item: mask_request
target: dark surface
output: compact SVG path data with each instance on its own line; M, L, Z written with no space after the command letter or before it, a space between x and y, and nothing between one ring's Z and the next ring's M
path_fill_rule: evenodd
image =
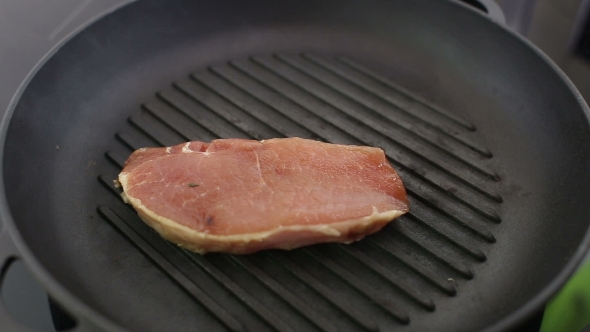
M578 39L575 44L575 48L576 54L583 58L587 61L590 61L590 15L587 13L582 13L583 17L585 17L585 22L584 22L580 32L579 31ZM588 11L588 7L585 7L587 11Z
M130 2L129 0L60 0L59 3L40 0L0 0L0 69L0 117L3 117L10 100L27 74L46 53L66 36L86 23L94 17L99 16L119 5ZM30 273L22 264L15 264L11 266L8 278L2 285L6 296L3 300L8 310L20 322L27 326L34 327L41 331L55 331L54 324L51 319L53 315L48 304L47 294ZM59 330L64 330L68 328L67 324L56 325ZM63 313L59 313L60 320L67 320Z
M17 260L10 264L10 268L4 276L2 282L1 292L2 300L6 306L8 313L17 321L21 324L25 325L40 331L54 331L52 318L49 309L49 304L47 296L43 289L26 270L26 268L22 262ZM21 286L25 285L28 287Z
M100 21L68 43L38 73L18 103L8 131L3 167L10 208L25 242L46 269L82 301L110 319L136 330L229 327L286 329L284 321L296 328L399 327L406 330L472 330L487 326L519 307L548 284L570 259L586 231L588 210L584 204L588 197L588 122L578 101L556 73L537 54L497 26L465 10L440 1L377 1L360 9L353 0L335 9L322 2L276 4L269 2L223 4L179 2L165 4L146 1L132 5ZM397 222L382 233L351 247L321 246L291 252L235 257L220 255L189 255L164 242L147 229L107 186L116 176L120 162L136 147L224 136L276 137L286 135L383 146L410 190L414 214ZM583 220L563 228L563 220Z

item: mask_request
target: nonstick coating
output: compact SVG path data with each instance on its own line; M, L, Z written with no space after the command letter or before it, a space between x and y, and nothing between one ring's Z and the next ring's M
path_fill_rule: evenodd
M36 257L28 263L63 305L75 313L78 302L96 311L81 318L95 322L99 316L129 329L139 331L174 331L223 329L218 310L194 300L196 292L182 287L182 275L169 276L159 254L147 254L125 231L112 226L103 215L112 209L133 215L97 178L114 179L119 169L104 154L108 152L125 157L132 151L116 133L141 132L142 125L127 120L139 114L141 102L157 102L156 94L193 73L209 75L208 66L224 70L229 60L248 64L271 61L312 66L312 60L327 59L328 65L350 61L402 87L424 104L452 115L441 117L464 129L460 133L446 132L481 148L480 158L474 161L490 172L491 179L460 181L439 199L478 190L472 181L484 181L492 196L484 200L494 207L490 221L481 224L484 236L464 239L481 248L472 255L455 254L467 268L445 266L434 256L420 255L419 246L439 243L427 236L412 243L395 236L396 225L387 230L394 240L408 244L402 253L435 272L433 277L452 283L457 294L444 294L419 278L413 280L409 268L400 265L400 275L431 299L436 308L429 311L415 304L398 303L409 314L410 324L379 312L369 318L380 330L443 331L471 331L493 326L506 327L523 319L541 305L572 270L583 249L590 218L590 132L586 105L568 80L534 48L484 16L464 6L441 0L301 1L139 1L101 19L71 39L42 66L23 91L6 126L3 160L4 189L11 218L6 220L18 246ZM266 313L226 292L211 293L215 302L229 311L246 329L259 330L286 326L264 319ZM280 316L289 306L261 292L250 296ZM303 303L324 314L329 306L323 297L300 288L290 288L295 294L319 299ZM330 318L340 330L362 328L339 310L331 309L335 316ZM299 251L290 254L296 265L312 274L322 272L310 261L298 260ZM300 314L286 322L296 329L318 328ZM416 165L393 165L426 180L432 175ZM218 263L227 267L226 275L238 285L245 281L234 265ZM414 151L390 148L394 160L413 156ZM243 132L255 137L270 135L278 124L267 122L266 132ZM372 304L350 296L349 301L362 312ZM421 206L438 206L435 199L412 206L419 215ZM458 166L444 169L481 179ZM239 106L254 113L258 104L245 102ZM263 268L271 268L265 257L252 259ZM330 256L330 245L311 249ZM343 282L335 277L331 285L336 293ZM363 241L353 247L370 256ZM212 255L206 259L222 263L225 255ZM462 226L457 226L456 240L462 242ZM395 272L395 266L373 257ZM212 137L204 124L202 137ZM444 155L430 166L451 158ZM365 273L347 266L351 274ZM173 257L159 248L162 257ZM463 217L451 214L444 220ZM318 110L327 106L317 101Z

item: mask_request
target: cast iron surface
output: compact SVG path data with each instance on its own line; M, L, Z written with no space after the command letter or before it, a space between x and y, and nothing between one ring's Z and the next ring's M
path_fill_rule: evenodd
M137 2L97 22L66 44L40 69L17 103L6 134L3 171L9 208L23 242L16 236L17 247L29 250L52 277L95 312L82 318L95 322L98 315L132 330L230 329L235 330L343 329L474 330L490 326L532 299L554 279L577 251L588 228L588 175L590 134L585 109L561 76L529 46L486 19L454 3L426 1L342 1L337 9L327 2L204 2ZM298 136L340 143L377 145L385 149L409 189L413 212L369 239L350 246L325 245L287 252L270 252L247 256L209 255L203 257L181 251L144 226L110 186L126 156L135 148L225 137L265 137ZM66 307L75 301L62 295Z
M323 330L334 331L358 328L374 330L410 324L423 329L418 321L427 317L449 297L455 297L460 284L473 278L473 266L484 261L495 240L490 228L501 221L497 215L502 199L494 190L499 178L485 166L492 154L467 138L474 127L424 102L388 81L349 60L310 55L284 55L280 54L230 62L177 80L171 87L161 90L154 99L142 104L143 110L129 118L130 127L116 134L120 144L104 155L116 166L115 171L101 175L98 179L119 199L119 192L112 184L130 152L144 146L169 146L192 140L208 141L222 137L236 137L260 139L297 136L343 144L382 146L399 172L408 190L413 211L378 234L354 245L323 245L286 252L278 251L245 256L213 255L202 256L186 252L164 241L138 218L131 207L124 208L122 203L99 207L98 211L192 297L204 306L229 329L261 330L260 322L250 322L252 312L267 325L279 330ZM242 303L215 302L227 292ZM245 306L251 311L244 315L239 312Z

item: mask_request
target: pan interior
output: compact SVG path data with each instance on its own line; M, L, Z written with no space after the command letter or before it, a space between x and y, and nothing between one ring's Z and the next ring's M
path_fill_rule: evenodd
M105 316L131 330L150 331L195 329L214 330L378 330L477 330L494 323L531 299L554 278L574 253L588 228L590 133L582 105L556 72L534 51L490 21L450 2L436 0L404 1L347 1L335 5L327 1L136 2L102 19L71 39L39 70L22 95L10 120L4 150L4 182L10 210L22 237L44 267L73 294ZM337 143L379 146L384 149L408 188L412 211L377 234L352 245L320 245L288 252L273 251L245 256L214 254L200 256L183 251L159 238L121 200L112 184L127 156L136 148L226 137L268 138L298 136Z

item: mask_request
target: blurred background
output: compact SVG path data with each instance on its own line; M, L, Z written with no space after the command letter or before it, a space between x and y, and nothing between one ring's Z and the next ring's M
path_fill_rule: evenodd
M512 29L531 41L545 52L567 74L587 100L590 99L590 24L589 20L590 6L590 1L586 0L495 0L501 8L506 18L506 24Z

